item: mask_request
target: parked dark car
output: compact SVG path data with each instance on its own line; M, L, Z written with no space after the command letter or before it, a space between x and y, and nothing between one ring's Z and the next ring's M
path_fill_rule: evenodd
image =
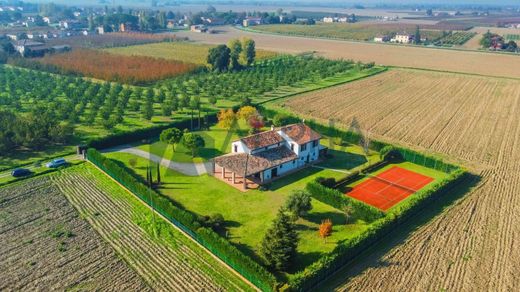
M29 170L24 168L17 168L19 169L14 169L11 174L14 177L22 177L27 176L32 174L33 173Z

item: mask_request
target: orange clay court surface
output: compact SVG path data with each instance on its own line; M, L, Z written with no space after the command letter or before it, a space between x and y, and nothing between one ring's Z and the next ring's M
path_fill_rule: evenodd
M393 167L388 170L376 176L371 178L356 186L351 191L347 193L348 196L364 202L375 207L385 211L389 209L412 194L418 191L434 180L432 178L398 167Z

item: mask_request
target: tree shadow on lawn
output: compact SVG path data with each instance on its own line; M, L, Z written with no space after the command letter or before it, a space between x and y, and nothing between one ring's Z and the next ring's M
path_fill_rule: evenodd
M465 195L480 183L481 177L474 174L468 173L463 177L459 183L444 191L437 196L436 200L432 201L430 205L411 217L406 219L399 227L385 235L378 243L369 247L357 257L336 272L330 275L332 277L319 286L321 290L334 290L340 287L354 277L361 274L370 269L385 266L398 265L401 263L391 263L383 259L386 254L395 247L404 243L413 232L429 222L451 206L459 200L463 200Z
M322 171L321 169L311 167L307 167L302 169L296 171L296 172L284 177L282 177L278 179L271 183L269 190L274 191L286 186L297 182L310 176ZM302 189L305 188L305 184L302 188Z
M333 225L345 225L345 217L342 213L338 212L312 212L303 217L310 222L320 225L321 224L323 220L329 219L332 221ZM352 222L353 220L349 221Z
M365 164L368 162L365 156L359 154L331 149L327 149L328 157L323 161L318 164L318 166L335 169L341 169L350 170Z

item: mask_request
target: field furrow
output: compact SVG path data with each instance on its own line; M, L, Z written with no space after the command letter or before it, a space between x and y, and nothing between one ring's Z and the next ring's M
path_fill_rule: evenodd
M90 166L83 166L54 177L55 182L72 203L87 219L101 236L113 246L129 265L133 267L146 281L154 290L175 291L220 291L224 290L241 291L251 289L224 267L219 264L204 251L192 242L157 215L153 219L151 210L102 174Z
M476 177L475 186L468 193L445 210L407 236L403 235L403 242L397 241L384 252L376 253L332 279L326 287L349 291L401 291L405 290L428 291L442 290L453 291L515 291L520 289L520 275L516 272L520 267L520 250L516 248L520 234L520 164L520 81L417 70L394 69L386 73L356 82L279 101L272 106L324 122L333 117L339 125L347 128L355 117L364 128L370 130L373 137L440 154L465 163Z

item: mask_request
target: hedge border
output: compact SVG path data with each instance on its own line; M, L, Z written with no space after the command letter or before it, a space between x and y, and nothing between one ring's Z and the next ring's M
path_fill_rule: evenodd
M147 187L142 179L136 177L129 172L127 168L122 167L112 160L107 158L95 149L91 148L87 151L87 159L108 175L128 189L135 195L191 237L210 251L216 256L252 283L258 288L264 291L270 291L275 290L278 286L277 280L273 274L268 271L262 266L239 250L227 240L223 238L212 230L203 226L198 220L196 215L191 212L176 205L169 199L154 190Z

